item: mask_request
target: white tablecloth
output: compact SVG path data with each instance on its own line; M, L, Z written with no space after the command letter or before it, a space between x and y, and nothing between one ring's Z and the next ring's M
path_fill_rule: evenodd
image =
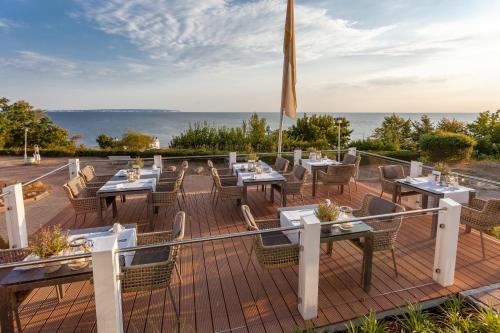
M312 170L312 166L324 166L335 165L342 164L334 160L329 159L323 160L316 160L306 159L302 159L301 162L303 167L309 171L311 174Z
M272 172L268 173L264 172L264 173L259 174L252 172L239 172L238 175L238 179L237 183L239 186L243 185L243 184L245 180L266 181L279 180L283 179L283 176L278 172L273 170Z
M304 210L281 211L280 214L280 224L282 227L299 226L301 217L310 215L314 215L314 209L302 209ZM292 230L290 231L283 231L294 245L299 243L299 230Z
M156 189L156 178L149 178L147 179L140 179L133 182L129 182L125 179L126 180L114 180L106 182L106 184L100 188L98 192L113 192L124 191L122 192L137 190L149 189L154 192Z
M158 167L158 169L141 169L140 171L141 177L148 178L156 178L157 181L159 181L161 171ZM123 170L119 170L115 175L117 177L126 177L127 175L127 170L125 169L121 169Z
M232 166L233 174L236 174L238 170L239 171L242 172L240 171L248 170L248 163L246 162L242 162L244 163L234 163ZM265 169L271 168L268 164L264 162L260 162L261 166ZM256 163L255 165L257 165Z
M411 178L410 184L423 190L438 193L443 193L445 198L449 198L459 203L464 204L468 203L469 199L469 193L472 189L460 185L450 186L442 186L437 183L433 181L429 181L427 177L419 177L417 178Z

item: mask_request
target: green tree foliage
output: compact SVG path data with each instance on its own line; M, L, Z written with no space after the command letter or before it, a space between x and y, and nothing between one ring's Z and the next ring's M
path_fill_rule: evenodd
M138 151L143 151L151 147L154 141L153 137L134 130L130 129L122 135L121 140L116 144L124 149Z
M422 153L422 157L426 160L434 162L461 161L470 159L473 148L476 143L473 138L465 134L439 131L426 134L420 138L420 146Z
M104 134L100 134L96 139L96 141L98 145L101 149L110 149L114 147L116 143L113 137L103 133Z
M302 118L298 118L295 125L294 125L287 130L287 134L289 138L298 141L314 143L315 142L321 142L327 146L320 149L333 148L337 146L338 136L338 126L335 121L335 118L331 115L316 115L308 116L306 113ZM352 132L349 127L350 123L347 119L343 119L341 126L341 147L347 147L350 140L350 136Z
M429 117L430 116L424 115L422 115L419 121L411 121L412 129L411 137L413 142L418 143L419 140L422 135L430 133L434 131L434 126L432 122Z
M412 139L412 124L409 119L405 119L395 114L385 117L382 125L374 130L373 138L392 145L394 146L396 150L401 149L410 149L414 147L414 143Z
M444 117L439 122L437 126L437 130L445 132L467 134L467 124L464 122L459 121L454 118L451 119Z
M493 156L499 158L500 152L500 109L495 112L485 111L487 112L481 112L474 122L467 125L468 130L477 141L476 151L478 157Z
M26 101L19 101L9 104L9 100L5 98L0 98L0 147L11 148L20 148L24 146L25 127L28 129L28 146L38 145L42 148L67 147L73 147L73 142L68 139L69 132L53 123L51 119L46 115L40 109L36 109Z

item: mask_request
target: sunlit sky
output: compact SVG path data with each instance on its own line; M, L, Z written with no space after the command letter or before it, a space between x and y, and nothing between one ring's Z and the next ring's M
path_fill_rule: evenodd
M285 18L286 0L223 1L218 0L0 0L0 94L13 100L25 99L44 109L147 108L174 109L184 111L278 111L281 91L283 26ZM297 84L299 112L476 112L500 108L500 0L296 0Z

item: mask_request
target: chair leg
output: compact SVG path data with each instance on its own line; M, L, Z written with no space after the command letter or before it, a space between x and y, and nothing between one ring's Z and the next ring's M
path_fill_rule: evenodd
M245 269L245 271L247 271L249 267L251 261L251 257L254 250L254 244L252 241L252 245L250 251L248 255L248 259Z
M486 257L485 253L485 249L483 237L483 232L484 231L480 230L480 238L482 251L483 259L487 258Z
M170 286L167 287L171 300L171 301L173 305L176 316L176 318L178 322L180 321L178 309L177 310L177 305L173 296Z
M352 203L352 197L350 183L348 184L348 188L350 200Z
M180 281L180 283L181 285L183 281L182 278L179 266L178 265L176 261L175 265L175 269Z
M20 318L19 313L17 308L14 310L13 311L16 323L17 329L18 332L22 332L22 327Z
M398 276L398 272L397 267L395 254L395 250L393 249L391 249L392 256L394 268L396 279Z
M380 197L382 197L384 193L383 189L380 194Z
M64 285L60 284L56 286L56 292L59 303L60 302L64 296L64 291L63 286Z
M356 178L354 178L355 185L356 191L358 191L357 182Z

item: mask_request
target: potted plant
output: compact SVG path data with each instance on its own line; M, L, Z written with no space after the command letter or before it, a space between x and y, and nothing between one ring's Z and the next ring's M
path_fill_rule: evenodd
M443 162L440 162L435 164L434 169L435 171L439 171L441 174L441 184L446 186L449 181L449 178L451 173L450 169L447 164Z
M134 160L132 167L135 172L135 177L136 179L140 179L140 171L143 167L144 166L144 162L142 158L138 156Z
M45 228L44 227L35 239L31 248L32 254L36 256L41 259L47 258L55 256L61 255L63 251L69 248L68 239L66 235L62 231L59 225ZM61 268L62 263L49 263L44 265L45 273L51 273L56 271Z
M320 221L321 222L325 222L336 221L338 218L340 214L340 207L334 203L321 203L323 204L319 204L315 211L315 215ZM327 226L322 226L321 228L322 232L329 232L331 228L331 224Z

